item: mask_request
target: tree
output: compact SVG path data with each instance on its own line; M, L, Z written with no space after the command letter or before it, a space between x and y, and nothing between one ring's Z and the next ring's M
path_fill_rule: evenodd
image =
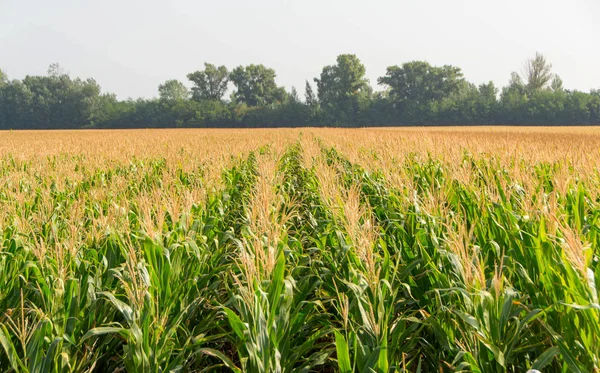
M288 99L285 104L279 106L275 109L276 113L275 119L278 121L274 125L281 126L295 126L306 125L309 123L312 116L311 108L302 102L295 87L292 87Z
M21 129L34 128L35 124L32 120L32 110L33 93L18 79L8 83L0 89L0 129L20 128Z
M502 102L508 95L519 96L523 96L525 100L527 96L526 94L527 88L520 75L516 72L512 72L511 77L507 86L502 89L501 100Z
M600 89L593 90L593 88L590 92L590 100L589 104L590 116L590 123L596 125L600 125Z
M491 81L477 86L466 81L460 69L453 66L433 66L423 61L414 61L388 67L386 74L377 80L385 89L374 94L365 76L365 67L355 55L347 54L338 56L335 64L323 67L315 88L306 80L304 101L293 86L289 94L275 83L275 71L262 65L239 66L229 74L224 66L205 65L205 69L187 75L194 84L192 100L188 99L190 93L181 81L167 80L158 87L160 99L118 100L116 96L108 93L101 94L99 85L92 79L71 78L58 63L51 64L46 75L9 80L0 69L0 129L81 128L212 127L243 127L329 125L371 125L425 124L429 125L472 124L550 125L600 124L600 90L592 90L588 93L568 90L563 87L563 81L558 75L550 73L551 65L538 53L535 58L528 60L521 74L514 72L498 98L498 89ZM222 101L230 79L236 87L231 103Z
M509 84L502 89L500 100L501 112L500 121L509 124L520 124L524 119L524 114L528 98L526 92L526 87L519 73L513 72L509 81Z
M366 69L356 55L350 54L342 54L337 57L336 61L336 65L325 66L322 71L319 78L314 79L317 84L320 105L326 116L326 120L330 121L334 124L341 124L345 125L358 123L358 117L361 111L361 107L370 97L372 90L365 77Z
M237 102L245 104L249 106L265 106L277 103L282 103L287 97L284 87L278 87L275 82L276 75L274 70L261 64L257 65L252 64L245 67L241 66L235 68L230 75L230 79L236 87L233 97Z
M411 101L417 104L425 104L458 93L465 83L462 72L460 68L448 65L441 67L433 66L426 62L422 61L411 61L400 66L391 66L387 68L386 75L378 79L378 83L390 87L390 98L398 102L407 101Z
M312 108L314 108L318 106L318 99L315 95L311 86L308 80L306 80L305 83L305 101L308 106Z
M307 122L314 123L318 121L319 105L318 99L315 94L313 90L311 85L307 79L305 82L305 103L307 111L306 112L306 116L308 117Z
M555 74L553 79L552 80L550 88L555 92L560 92L564 90L563 86L563 82L561 78L556 74Z
M498 90L492 81L482 84L478 88L479 94L477 102L476 110L478 115L478 124L494 124L496 114L498 102L497 98L498 94Z
M102 109L99 104L100 86L92 79L82 80L78 78L73 80L62 70L58 64L52 64L48 70L48 76L27 76L21 81L15 80L6 84L0 91L0 105L2 114L3 128L80 128L92 125L92 118L97 117L97 112Z
M0 88L8 83L8 77L5 72L1 69L0 70Z
M530 59L525 62L524 73L525 79L527 82L526 87L529 92L534 92L547 87L553 77L551 70L552 66L541 53L537 52L534 58Z
M492 81L488 81L490 82L482 84L478 87L480 95L483 101L492 102L496 102L497 100L498 89L497 89Z
M215 65L208 63L204 63L205 69L188 74L187 77L194 85L192 88L192 98L196 101L221 101L228 88L229 78L229 74L228 69L224 66L215 67Z
M592 122L594 114L591 104L593 99L592 95L577 91L573 91L566 94L557 95L560 97L562 106L564 106L559 108L563 111L563 119L560 124L567 123L575 125L580 124L580 125L597 124Z
M54 77L56 78L64 75L68 75L62 67L58 62L50 64L50 65L47 71L47 75L50 77Z
M396 110L399 121L413 123L421 123L432 119L427 117L431 110L432 106L441 107L437 104L446 98L446 102L442 106L446 108L452 106L450 101L455 100L461 91L467 91L467 85L460 68L448 65L440 67L433 66L424 61L412 61L399 66L391 66L387 68L386 75L378 79L378 83L389 87L389 101Z
M183 83L177 80L168 80L162 84L158 86L159 95L160 99L166 101L180 101L188 99L190 93Z
M294 104L301 103L300 98L296 89L293 85L292 87L289 96L289 102Z
M523 81L518 73L514 72L513 72L509 81L509 83L507 87L505 87L505 90L513 92L516 92L520 94L524 94L526 90L526 87Z

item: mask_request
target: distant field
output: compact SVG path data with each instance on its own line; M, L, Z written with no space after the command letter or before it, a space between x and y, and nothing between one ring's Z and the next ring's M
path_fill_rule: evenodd
M600 372L600 307L598 302L600 270L600 127L437 127L433 128L305 129L208 129L48 131L0 131L0 371L5 372L459 372Z

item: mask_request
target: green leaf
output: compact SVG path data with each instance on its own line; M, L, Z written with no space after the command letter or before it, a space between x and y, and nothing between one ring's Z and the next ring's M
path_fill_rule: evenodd
M388 372L389 367L388 366L388 356L387 339L384 338L381 344L381 347L379 351L379 356L377 368L377 371L383 373Z
M349 350L348 345L344 337L336 330L334 332L335 334L336 348L338 364L341 373L352 373L353 369L350 361Z
M563 341L559 341L559 348L562 356L567 364L569 368L570 372L579 373L586 373L578 362L576 357L571 354L571 349Z
M18 356L15 348L12 342L8 337L10 334L6 328L4 324L0 324L0 342L7 356L12 368L17 372L24 371L28 371L20 360Z
M241 373L242 371L240 368L236 367L234 363L225 355L219 351L214 349L208 348L200 348L196 350L198 351L196 352L215 357L221 360L225 366L237 373Z
M560 349L558 347L554 346L549 348L540 355L534 362L531 369L535 369L540 370L550 364L554 358L556 356L560 353Z
M224 311L228 319L230 325L233 330L237 336L241 341L245 341L245 332L247 329L246 325L242 321L237 314L227 307L223 307L223 311Z
M98 327L88 331L83 337L81 340L82 342L90 338L108 334L122 334L127 331L127 330L121 327Z

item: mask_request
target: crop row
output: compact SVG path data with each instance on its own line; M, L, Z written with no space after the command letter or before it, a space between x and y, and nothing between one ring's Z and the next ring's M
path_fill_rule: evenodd
M524 372L535 369L545 372L600 372L600 310L596 280L600 275L600 206L598 177L579 178L564 160L515 165L531 176L527 187L516 182L510 169L490 156L463 154L460 176L440 157L407 157L380 170L350 161L345 154L319 138L305 134L284 149L267 145L230 161L216 181L205 165L185 169L164 159L143 160L86 170L85 162L73 155L55 159L56 167L75 167L83 178L57 180L53 173L29 167L27 162L7 157L0 161L0 175L4 175L0 227L0 370L11 372L189 372L220 371L253 372Z

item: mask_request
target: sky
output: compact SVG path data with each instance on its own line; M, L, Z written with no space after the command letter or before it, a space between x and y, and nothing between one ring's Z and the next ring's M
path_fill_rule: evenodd
M0 68L12 78L20 79L27 75L44 75L51 63L58 62L71 76L84 78L93 77L105 92L116 93L119 98L156 97L158 85L168 79L178 79L189 86L186 74L203 68L204 62L233 67L253 63L275 68L277 83L289 89L294 85L302 94L305 82L318 76L325 65L334 64L336 56L343 53L356 54L365 65L370 83L378 90L377 78L385 74L386 67L414 60L424 60L434 65L452 64L461 68L467 80L479 84L492 80L498 86L506 85L512 71L522 71L524 61L541 51L553 65L553 71L562 77L565 88L586 91L600 87L600 0L595 0L332 0L195 0L102 0L0 0Z

